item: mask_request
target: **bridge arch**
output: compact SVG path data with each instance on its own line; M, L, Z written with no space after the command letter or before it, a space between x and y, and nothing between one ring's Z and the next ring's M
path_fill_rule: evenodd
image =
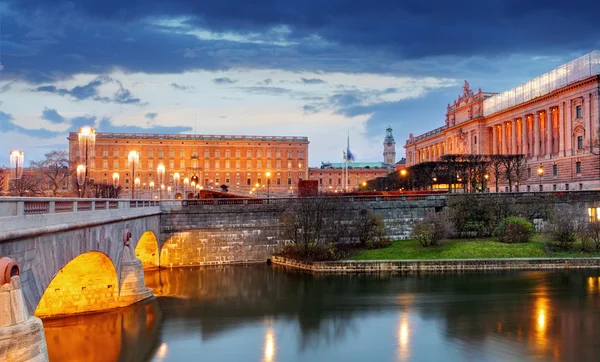
M56 273L45 290L35 310L35 315L39 317L46 317L91 312L119 307L119 279L114 265L110 257L100 251L91 251L79 255L70 261Z
M160 256L158 241L156 235L153 231L148 230L143 233L138 241L135 249L135 253L136 257L142 261L143 269L153 269L159 267L160 263L159 254Z

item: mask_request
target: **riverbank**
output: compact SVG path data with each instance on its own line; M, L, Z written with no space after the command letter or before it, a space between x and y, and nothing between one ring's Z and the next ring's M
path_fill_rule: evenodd
M579 258L600 257L600 252L591 253L581 252L580 242L574 246L573 251L557 252L548 253L543 245L545 241L543 235L535 235L529 243L517 243L511 244L498 242L491 238L469 239L454 239L441 242L440 246L424 247L415 240L401 240L393 242L390 246L384 248L360 251L349 259L353 260L392 260L469 259L523 258Z

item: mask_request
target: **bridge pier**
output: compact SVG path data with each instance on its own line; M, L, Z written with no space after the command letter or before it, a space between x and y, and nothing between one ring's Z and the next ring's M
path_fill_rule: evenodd
M11 362L49 362L48 354L42 321L37 317L29 315L21 287L18 265L7 258L1 258L0 263L0 277L2 284L0 288L0 360Z
M152 297L153 295L152 289L146 287L144 278L143 265L141 260L137 258L134 259L122 261L120 275L120 282L119 305L122 306L128 306L144 299Z

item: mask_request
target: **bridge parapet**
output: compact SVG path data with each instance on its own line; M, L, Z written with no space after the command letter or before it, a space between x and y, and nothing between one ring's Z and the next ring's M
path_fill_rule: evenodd
M46 233L53 233L71 229L101 225L106 223L160 214L159 200L132 200L65 198L10 198L0 197L0 242L34 236Z

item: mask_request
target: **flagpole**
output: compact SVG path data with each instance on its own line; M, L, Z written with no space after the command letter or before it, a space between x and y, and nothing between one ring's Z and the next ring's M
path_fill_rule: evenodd
M346 193L348 190L348 185L349 181L348 176L348 160L350 156L349 153L350 153L349 146L349 129L348 132L347 141L346 160L346 181L344 185L344 189Z

